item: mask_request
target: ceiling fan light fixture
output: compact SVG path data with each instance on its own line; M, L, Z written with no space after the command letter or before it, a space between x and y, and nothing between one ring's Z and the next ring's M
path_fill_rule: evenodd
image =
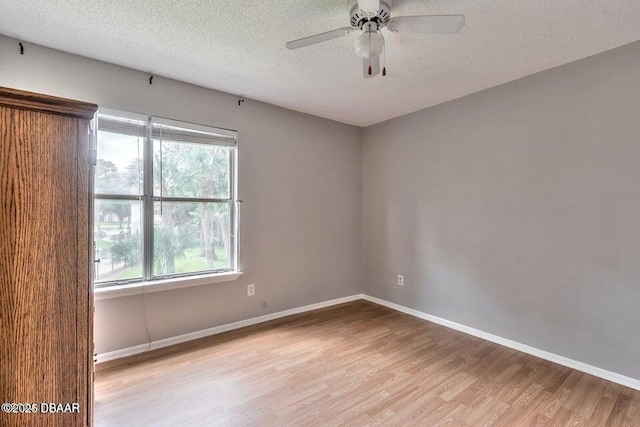
M379 56L382 52L384 45L384 38L379 34L375 32L370 31L366 31L357 38L355 43L355 47L356 53L359 57L364 58L371 58Z

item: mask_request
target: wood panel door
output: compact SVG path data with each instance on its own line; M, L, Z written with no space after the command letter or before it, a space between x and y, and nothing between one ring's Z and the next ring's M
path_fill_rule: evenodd
M90 240L91 236L90 211L91 199L88 126L97 106L67 100L0 88L0 403L9 402L18 404L0 411L0 426L84 426L90 424L93 361L92 318L93 305Z

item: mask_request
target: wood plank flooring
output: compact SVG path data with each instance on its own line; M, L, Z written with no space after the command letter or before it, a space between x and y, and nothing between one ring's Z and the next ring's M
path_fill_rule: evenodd
M96 423L97 427L118 426L359 426L363 425L452 426L640 426L640 392L364 301L350 303L302 314L100 365L96 375Z

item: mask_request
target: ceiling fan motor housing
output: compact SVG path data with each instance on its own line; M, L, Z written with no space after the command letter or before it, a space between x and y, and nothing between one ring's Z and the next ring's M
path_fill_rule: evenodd
M391 11L392 0L381 0L379 10L375 13L371 13L360 10L357 0L352 0L350 11L350 22L351 26L358 29L362 29L363 26L369 22L375 22L378 28L382 28L388 24L391 17L390 9Z

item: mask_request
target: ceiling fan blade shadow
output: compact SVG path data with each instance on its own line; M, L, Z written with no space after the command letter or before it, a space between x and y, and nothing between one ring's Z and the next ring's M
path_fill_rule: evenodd
M287 49L292 50L304 47L323 42L342 37L346 36L355 30L351 27L344 27L339 29L338 29L307 37L286 43Z

